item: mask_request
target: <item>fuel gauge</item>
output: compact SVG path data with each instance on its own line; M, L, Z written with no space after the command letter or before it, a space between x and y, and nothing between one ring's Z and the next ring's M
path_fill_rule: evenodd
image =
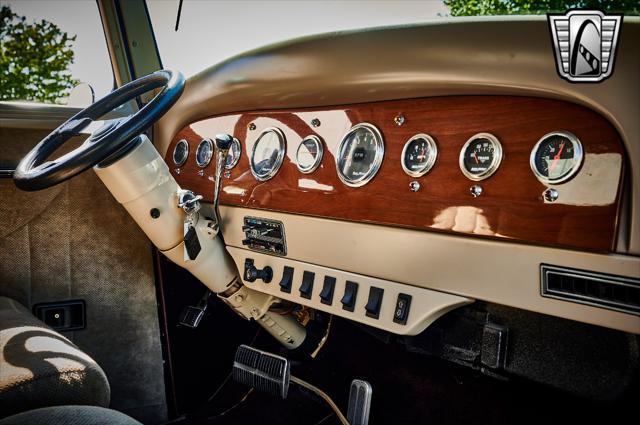
M428 173L435 163L437 156L437 146L434 139L430 136L426 134L417 134L407 141L403 149L401 159L401 165L406 174L413 177L420 177Z

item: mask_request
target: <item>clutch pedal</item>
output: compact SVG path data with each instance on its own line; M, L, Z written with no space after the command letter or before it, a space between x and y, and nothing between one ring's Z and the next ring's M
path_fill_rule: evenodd
M197 328L201 321L208 307L209 300L212 294L212 291L207 290L203 297L199 301L196 306L186 306L182 311L179 320L179 324L188 327L193 328Z
M236 353L233 368L232 375L234 380L264 392L286 399L290 381L290 364L287 358L279 356L244 345L240 345Z

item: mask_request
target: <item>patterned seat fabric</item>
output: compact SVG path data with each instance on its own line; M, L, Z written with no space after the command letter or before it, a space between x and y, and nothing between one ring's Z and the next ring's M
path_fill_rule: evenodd
M67 339L34 317L24 306L7 297L0 297L0 418L29 410L48 406L71 405L89 405L107 407L110 401L110 388L106 375L96 362Z

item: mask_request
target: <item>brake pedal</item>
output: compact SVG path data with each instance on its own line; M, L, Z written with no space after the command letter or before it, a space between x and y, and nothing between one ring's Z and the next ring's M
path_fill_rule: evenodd
M290 364L288 359L244 345L240 345L236 353L234 361L232 375L234 380L264 392L286 399L290 381Z
M371 405L372 391L372 387L367 381L354 379L351 384L349 396L347 419L350 425L367 425L369 421L369 414Z
M207 290L203 297L199 301L196 306L186 306L182 311L179 320L179 324L187 327L194 328L198 327L208 307L209 300L212 294L212 291Z

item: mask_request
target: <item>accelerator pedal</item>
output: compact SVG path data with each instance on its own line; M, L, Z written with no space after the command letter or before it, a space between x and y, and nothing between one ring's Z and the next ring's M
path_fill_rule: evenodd
M347 419L350 425L367 425L369 421L369 415L371 404L372 392L372 388L368 381L354 379L351 384L349 396Z
M201 321L208 307L210 297L212 296L212 292L208 290L194 307L190 305L185 307L182 311L179 320L180 325L192 328L197 328Z
M232 373L232 377L236 381L252 387L257 390L271 394L286 400L290 381L290 363L286 358L253 348L246 345L240 345L237 350L234 361Z

